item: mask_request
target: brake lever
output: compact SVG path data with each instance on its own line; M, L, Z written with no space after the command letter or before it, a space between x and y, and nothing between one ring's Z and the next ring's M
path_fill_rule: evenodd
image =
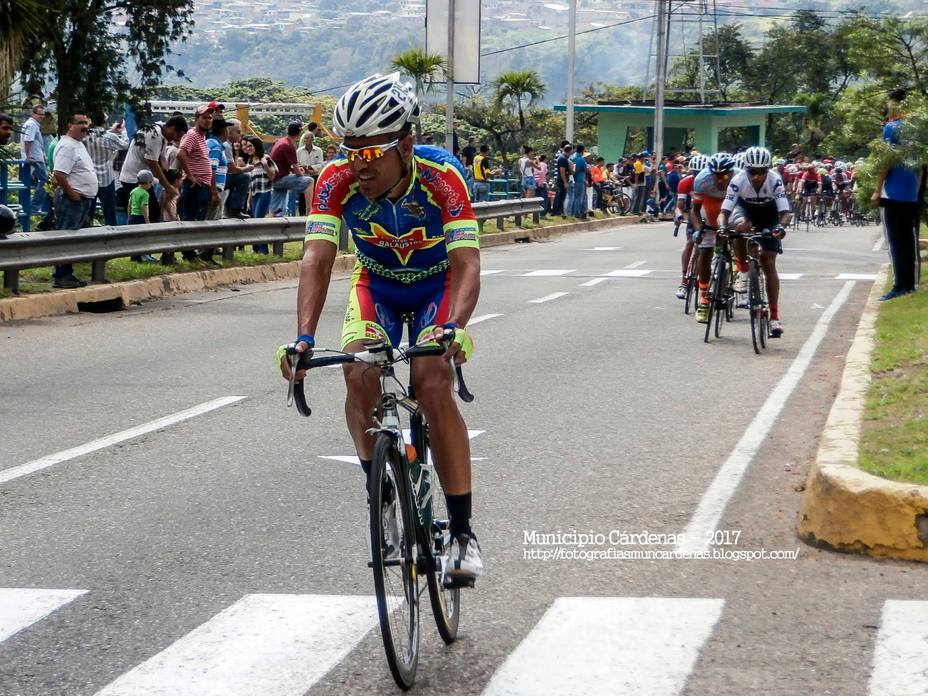
M290 378L288 387L287 406L291 407L295 401L299 413L305 417L309 417L312 412L305 398L305 394L303 385L303 381L296 381L296 375L301 365L308 361L312 354L311 347L302 353L295 352L295 344L292 348L288 348L287 358L290 365Z

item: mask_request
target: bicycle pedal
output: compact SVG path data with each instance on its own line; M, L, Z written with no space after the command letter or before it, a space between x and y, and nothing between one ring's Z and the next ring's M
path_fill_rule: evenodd
M475 588L475 579L469 578L457 578L446 576L441 583L445 589Z

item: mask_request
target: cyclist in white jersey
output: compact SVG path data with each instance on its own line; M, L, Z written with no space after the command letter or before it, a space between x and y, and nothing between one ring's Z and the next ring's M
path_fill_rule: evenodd
M760 264L765 274L770 313L770 333L772 337L780 337L784 330L778 312L779 280L776 268L776 257L783 251L780 241L786 234L784 226L788 224L792 215L782 180L777 173L770 171L771 155L765 148L751 147L744 154L745 169L735 175L729 185L719 216L719 224L722 229L732 227L738 232L760 231L766 229L774 233L774 239L761 239Z

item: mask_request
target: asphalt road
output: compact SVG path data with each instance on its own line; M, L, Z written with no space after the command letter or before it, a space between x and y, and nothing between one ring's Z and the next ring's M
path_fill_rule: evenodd
M790 233L778 267L794 277L783 281L781 308L786 333L759 356L753 354L746 314L740 310L719 341L703 344L702 330L675 299L680 245L666 224L623 227L485 250L474 359L465 372L477 401L462 408L473 435L475 527L488 573L464 598L459 642L444 648L424 607L417 693L452 694L888 694L928 694L928 608L924 566L832 554L802 545L794 531L801 490L873 277L885 259L876 226ZM3 696L396 693L381 648L368 567L362 478L356 465L337 460L354 454L343 423L343 383L338 369L319 370L308 386L314 413L307 421L285 407L285 384L274 371L273 350L294 334L296 283L283 282L180 297L106 315L81 315L0 326L0 409L4 428L0 467L0 692ZM316 341L336 348L346 300L347 278L334 280ZM729 558L614 558L618 551L665 552L695 548L728 552ZM622 534L664 534L648 543L621 545ZM134 437L103 438L155 422ZM764 552L787 558L745 558Z

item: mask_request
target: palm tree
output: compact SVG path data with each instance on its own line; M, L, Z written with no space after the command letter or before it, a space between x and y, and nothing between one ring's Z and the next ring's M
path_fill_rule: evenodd
M33 35L37 28L40 11L38 3L34 0L0 0L0 104L7 99L14 76L19 70L22 57L21 53L22 43L25 38Z
M421 96L432 89L432 84L439 73L445 74L446 68L446 61L440 54L428 53L422 48L411 48L394 56L391 62L391 69L400 71L414 80L416 95ZM417 141L421 141L421 125L417 122L416 127Z
M521 130L525 131L525 120L523 112L523 100L527 95L528 99L527 105L531 106L545 94L547 88L536 71L531 69L507 71L499 74L492 84L495 91L495 101L498 107L507 101L516 103Z

